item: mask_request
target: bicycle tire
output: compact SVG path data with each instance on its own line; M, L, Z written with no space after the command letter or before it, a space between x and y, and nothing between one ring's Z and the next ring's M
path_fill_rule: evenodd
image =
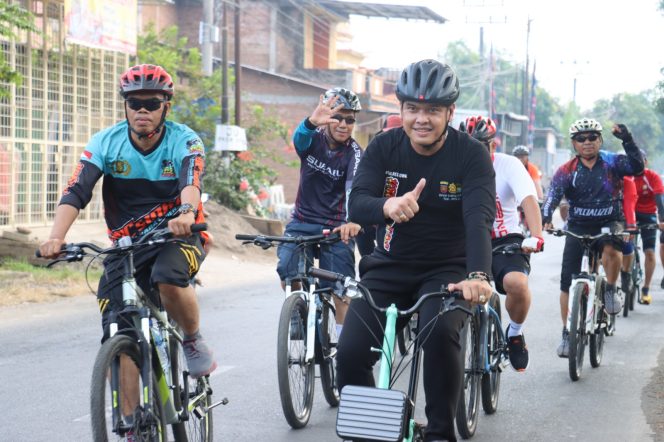
M623 317L627 317L629 316L630 306L631 305L633 301L632 301L634 294L634 288L631 290L626 291L628 292L624 292L624 297L625 297L622 310L623 310Z
M603 355L603 349L605 338L605 333L599 326L590 336L589 354L591 366L595 368L599 367L601 363ZM600 286L600 299L603 299L606 288L606 280L602 279ZM600 311L600 319L597 324L601 324L601 316L605 314L603 311Z
M461 355L464 362L464 372L463 387L461 390L456 413L456 423L458 432L463 439L471 438L474 434L477 427L479 412L481 374L480 367L477 367L480 342L479 341L479 326L476 315L473 315L468 318L461 332Z
M320 361L319 365L321 385L324 396L328 404L332 407L336 407L339 405L340 397L339 391L336 385L336 347L331 341L330 332L331 334L331 327L336 327L335 312L327 302L323 302L320 313L320 325L318 329L320 348Z
M404 356L408 354L408 346L410 342L410 338L409 325L408 325L398 332L396 336L397 338L397 344L400 356Z
M582 373L583 367L583 362L585 346L585 313L586 307L584 291L587 285L580 283L574 287L573 296L573 302L571 316L571 322L569 332L569 355L568 360L569 364L569 375L572 381L578 381Z
M112 409L115 402L122 409L123 397L121 388L115 395L109 381L119 375L120 358L124 355L123 360L133 364L140 371L142 358L139 346L134 339L125 335L115 335L106 341L101 347L97 355L93 369L90 394L90 407L93 441L104 442L110 440L125 440L126 434L118 434L113 431L117 423L113 421L113 413L107 413L108 409ZM143 408L137 404L133 417L133 425L130 429L138 439L153 442L165 442L167 438L167 428L164 418L160 393L153 375L150 380L152 384L152 405L156 420L156 428L152 425L146 427L143 423L149 416L144 415ZM138 376L139 383L136 387L138 399L144 383ZM132 425L127 422L127 426Z
M496 311L499 321L496 320L493 315L488 315L487 332L487 352L489 367L489 371L482 374L481 387L482 406L486 414L491 414L496 413L497 409L500 386L501 369L500 364L504 356L505 343L502 341L501 334L502 323L500 322L502 317L501 312L501 305L499 295L494 293L489 301L489 305Z
M297 293L291 295L285 300L281 310L278 332L277 353L277 371L281 403L284 415L289 425L294 429L302 428L307 425L311 414L314 394L315 363L305 361L306 351L306 328L308 307L304 299Z
M213 438L213 412L208 409L212 402L212 392L206 379L202 378L196 379L187 377L189 399L200 398L196 403L189 403L188 420L171 425L175 442L211 442ZM171 336L169 343L172 383L172 392L175 409L181 411L183 407L184 397L184 373L186 369L186 360L181 343ZM171 325L175 326L182 337L182 330L171 320Z

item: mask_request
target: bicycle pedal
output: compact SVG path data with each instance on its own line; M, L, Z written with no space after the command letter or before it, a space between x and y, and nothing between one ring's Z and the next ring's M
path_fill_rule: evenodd
M499 372L503 372L510 364L510 362L508 358L503 358L498 365L498 368Z
M223 398L223 399L213 404L208 407L208 411L220 405L226 405L230 402L229 401L227 398Z

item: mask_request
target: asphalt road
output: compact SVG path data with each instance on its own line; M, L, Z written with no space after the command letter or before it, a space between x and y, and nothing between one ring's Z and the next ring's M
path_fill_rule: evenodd
M490 416L481 414L475 441L637 441L660 440L654 431L662 421L662 372L658 370L658 358L664 345L662 319L664 312L664 292L657 286L663 274L660 267L655 274L653 291L654 303L650 306L639 305L629 318L619 318L615 335L607 340L601 368L591 369L588 359L580 382L573 382L568 378L567 361L556 356L561 326L558 303L558 284L562 239L547 237L546 252L534 257L531 284L534 299L526 327L526 337L531 357L530 369L521 374L509 369L503 374L498 413ZM313 413L309 425L303 430L291 430L283 419L277 390L275 359L277 320L283 297L271 265L252 266L245 283L229 285L225 281L238 267L228 268L211 258L205 287L200 290L203 332L217 353L220 366L211 379L216 398L227 397L231 403L215 410L215 439L223 441L279 442L294 441L337 441L334 429L336 411L327 406L318 385ZM93 360L99 345L100 329L96 303L92 295L40 305L24 305L0 309L0 426L3 430L0 441L89 441L88 390ZM425 396L420 395L420 415Z

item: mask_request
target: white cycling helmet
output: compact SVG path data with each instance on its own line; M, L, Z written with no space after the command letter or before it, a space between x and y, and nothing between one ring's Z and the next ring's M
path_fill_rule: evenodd
M600 133L603 129L600 123L594 119L588 118L583 118L578 120L577 120L571 125L569 129L569 133L570 137L574 137L574 135L584 132L595 132Z

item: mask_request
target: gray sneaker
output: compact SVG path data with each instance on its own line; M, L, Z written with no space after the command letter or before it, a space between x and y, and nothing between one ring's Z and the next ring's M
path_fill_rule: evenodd
M616 289L607 289L604 294L604 302L606 310L609 314L614 315L620 313L622 309L622 299L620 295Z
M563 328L562 335L562 339L560 344L558 348L557 349L557 353L560 358L568 358L569 356L569 331L565 328Z
M217 367L217 364L214 358L212 350L208 346L200 333L198 333L188 339L183 340L183 348L189 370L190 376L194 378L197 378L208 375L214 371Z

